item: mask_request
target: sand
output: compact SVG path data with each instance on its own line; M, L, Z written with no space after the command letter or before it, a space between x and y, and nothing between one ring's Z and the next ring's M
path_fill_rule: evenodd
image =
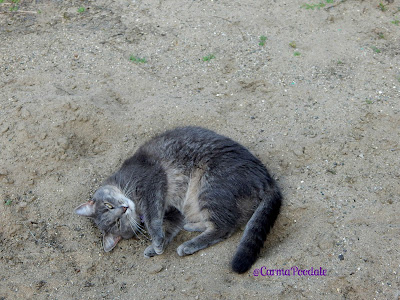
M0 299L378 299L399 299L400 167L400 2L358 1L243 1L233 0L103 1L21 1L17 4L3 0L0 8ZM175 248L195 234L183 231L161 256L146 260L142 253L150 241L145 237L123 241L110 253L103 253L100 233L89 220L73 213L74 208L89 199L100 183L145 141L164 130L183 125L203 126L233 138L247 147L265 163L280 185L285 198L281 213L256 263L249 272L239 275L231 273L229 264L241 236L240 231L229 239L188 257L178 257Z

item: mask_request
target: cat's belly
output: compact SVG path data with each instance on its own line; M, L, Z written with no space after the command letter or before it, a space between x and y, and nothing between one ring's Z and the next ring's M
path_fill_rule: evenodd
M201 189L202 183L202 179L204 171L200 169L197 169L192 172L187 188L183 203L182 212L184 214L186 223L191 223L202 222L208 218L203 214L208 213L200 208L198 197Z
M174 172L170 172L168 178L168 187L167 200L168 204L177 208L185 217L186 223L195 223L204 221L206 216L203 216L205 212L200 209L198 198L199 192L201 188L201 180L204 173L203 170L198 169L193 171L189 177L185 175L174 170Z

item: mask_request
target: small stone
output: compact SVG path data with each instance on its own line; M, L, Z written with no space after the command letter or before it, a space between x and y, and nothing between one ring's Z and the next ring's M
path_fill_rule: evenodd
M69 145L68 140L64 137L62 137L58 139L57 143L62 149L67 150Z
M21 117L24 119L26 119L30 117L31 115L30 111L28 109L24 108L22 108L21 111Z
M8 125L4 125L0 127L0 132L1 134L5 133L9 130L9 126Z
M88 281L87 280L84 284L84 288L85 287L89 288L94 286L94 284L92 282Z
M93 149L93 153L96 154L98 154L102 152L102 150L99 146L95 146Z
M174 289L176 289L174 285L172 285L168 288L169 289L167 290L172 292L176 290Z
M26 202L20 202L17 206L17 210L20 211L21 211L26 208L27 204Z
M42 280L36 283L36 289L39 290L45 286L47 282L44 280Z
M9 184L13 184L14 182L15 181L11 178L7 176L7 178L6 176L3 180L4 183Z
M21 131L25 130L25 123L22 122L20 123L17 125L16 124L16 129L17 131Z
M28 224L29 223L34 227L38 227L39 226L39 222L33 219L29 219L31 220L28 220Z
M69 103L70 105L71 110L75 111L79 109L79 107L75 102L71 102Z
M88 122L89 120L89 116L81 115L79 115L78 120L82 122Z
M340 254L338 257L341 261L345 259L344 258L343 254Z
M164 268L163 265L159 264L155 264L151 266L148 269L148 273L151 274L155 274L161 272L163 269Z
M294 154L298 157L304 155L305 148L303 147L296 147L293 151Z

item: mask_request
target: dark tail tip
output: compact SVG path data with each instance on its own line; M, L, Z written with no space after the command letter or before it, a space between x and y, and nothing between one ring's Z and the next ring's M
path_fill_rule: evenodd
M245 273L245 272L249 270L251 266L256 262L254 261L258 258L255 256L246 256L238 257L238 253L240 253L241 252L237 252L232 261L231 266L233 271L239 274Z

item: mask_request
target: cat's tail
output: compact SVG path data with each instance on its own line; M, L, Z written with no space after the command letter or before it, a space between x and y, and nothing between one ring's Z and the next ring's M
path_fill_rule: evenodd
M239 273L243 273L250 269L250 267L254 264L268 234L278 216L282 201L282 197L278 189L277 189L270 193L266 194L263 198L263 200L255 211L247 224L237 250L233 258L231 265L234 272Z

